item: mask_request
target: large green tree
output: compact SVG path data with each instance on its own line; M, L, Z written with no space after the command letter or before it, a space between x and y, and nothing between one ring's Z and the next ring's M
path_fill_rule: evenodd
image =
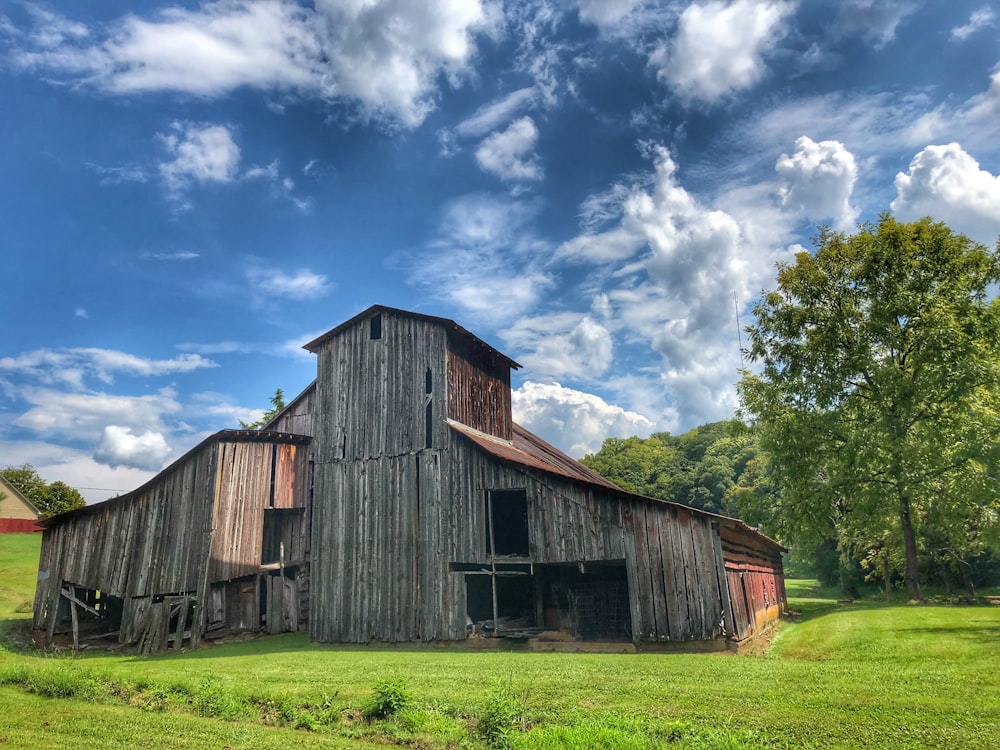
M25 464L19 467L9 466L0 470L0 474L39 510L43 519L64 512L82 507L87 503L78 491L62 482L58 481L48 484L31 464Z
M998 415L1000 375L1000 310L990 291L1000 278L1000 245L995 252L929 219L903 224L884 214L876 225L865 225L852 235L821 229L814 253L800 252L793 263L778 265L777 289L764 294L754 309L755 324L749 327L751 360L760 364L759 374L746 373L739 388L746 415L753 419L780 490L778 513L785 535L810 534L820 539L834 531L843 547L858 552L883 550L883 559L892 560L886 546L897 547L909 598L921 597L919 571L921 534L943 536L955 555L974 554L981 533L961 534L956 531L996 524Z

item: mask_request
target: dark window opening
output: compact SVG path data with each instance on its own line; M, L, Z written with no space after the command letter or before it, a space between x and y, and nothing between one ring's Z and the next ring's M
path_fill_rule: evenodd
M373 316L370 320L370 340L378 340L382 338L382 317L380 313L379 315Z
M431 369L427 367L425 375L425 393L430 395L433 391L433 378Z
M530 553L529 544L527 500L527 492L523 489L515 490L489 490L486 494L486 546L488 553L492 555L528 557Z
M304 508L269 508L264 510L261 556L261 565L286 564L297 564L302 561L293 558L301 557L301 550L297 549L296 541L301 534L301 526L304 515Z

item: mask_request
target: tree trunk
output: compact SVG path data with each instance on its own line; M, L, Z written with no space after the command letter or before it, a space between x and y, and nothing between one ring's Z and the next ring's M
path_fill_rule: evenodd
M891 572L889 554L889 550L883 547L883 572L886 601L891 603L892 599L892 589Z
M909 498L904 492L900 490L900 519L903 533L905 560L905 567L904 578L906 586L908 600L922 600L919 579L919 567L916 542L911 516L911 507Z

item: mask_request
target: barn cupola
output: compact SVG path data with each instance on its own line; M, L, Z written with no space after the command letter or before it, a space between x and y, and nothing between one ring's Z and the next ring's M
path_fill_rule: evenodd
M451 320L388 307L376 304L303 347L317 355L317 393L315 435L318 462L348 460L445 448L448 442L448 421L457 422L507 442L513 439L510 371L521 366Z

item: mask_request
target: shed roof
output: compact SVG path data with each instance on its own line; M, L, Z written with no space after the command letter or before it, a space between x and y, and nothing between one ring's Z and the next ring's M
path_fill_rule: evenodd
M470 332L458 324L453 320L376 304L370 307L346 321L340 324L303 346L307 350L314 353L324 344L339 333L360 321L371 317L379 313L385 313L422 320L439 324L445 327L452 333L474 346L482 348L492 357L507 365L512 369L520 369L521 365Z

